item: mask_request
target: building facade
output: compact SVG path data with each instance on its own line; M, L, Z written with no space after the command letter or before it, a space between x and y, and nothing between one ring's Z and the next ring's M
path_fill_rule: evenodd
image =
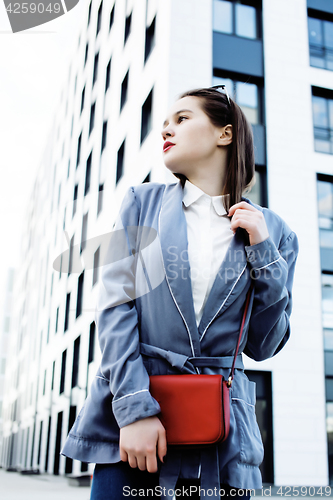
M15 307L10 357L6 372L6 392L3 405L4 437L1 455L2 467L77 475L92 472L93 466L68 459L58 454L87 394L100 358L94 315L102 252L99 238L111 231L122 199L129 186L151 181L174 182L175 178L163 167L161 129L169 106L184 90L224 83L250 120L254 131L257 182L248 197L280 214L298 236L301 249L296 269L291 323L292 335L286 347L274 358L258 363L244 356L247 375L257 383L257 416L265 446L265 458L262 466L263 482L279 485L325 485L333 482L333 194L333 9L329 0L167 0L91 0L79 30L77 44L27 211L26 232L22 238L22 255L14 286Z

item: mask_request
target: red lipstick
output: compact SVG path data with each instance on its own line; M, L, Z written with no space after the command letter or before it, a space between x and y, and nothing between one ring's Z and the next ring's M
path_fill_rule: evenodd
M163 146L163 152L165 152L175 145L175 144L168 141L166 141Z

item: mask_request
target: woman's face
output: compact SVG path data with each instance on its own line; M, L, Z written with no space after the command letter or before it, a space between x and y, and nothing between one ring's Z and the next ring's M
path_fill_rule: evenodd
M163 140L163 157L165 165L171 172L184 174L188 177L195 173L197 174L199 169L203 167L208 168L210 164L216 163L220 162L221 138L221 133L223 127L215 127L200 106L200 102L201 98L191 96L187 96L176 101L169 111L163 126L162 134Z

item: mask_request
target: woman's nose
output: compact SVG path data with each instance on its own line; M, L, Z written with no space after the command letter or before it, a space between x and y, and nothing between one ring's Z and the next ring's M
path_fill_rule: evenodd
M164 128L161 133L164 140L166 140L167 137L171 137L174 136L174 133L170 127L171 126L168 126Z

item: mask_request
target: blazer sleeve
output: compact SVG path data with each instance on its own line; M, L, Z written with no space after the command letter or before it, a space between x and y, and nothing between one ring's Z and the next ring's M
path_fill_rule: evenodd
M296 261L299 249L298 240L296 235L292 230L277 248L271 237L258 244L244 247L251 267L251 277L254 283L254 300L250 318L247 343L244 350L245 354L258 361L267 359L278 353L289 339L290 335L290 318L292 307L292 288Z
M135 277L136 259L133 250L133 229L137 228L139 224L140 207L135 196L134 188L130 188L125 196L121 206L119 215L107 247L106 255L103 262L99 287L95 319L102 356L100 368L102 376L109 381L110 390L113 396L112 407L115 418L120 428L136 421L160 413L160 407L149 391L149 376L144 366L140 350L138 322L138 317L135 302Z

